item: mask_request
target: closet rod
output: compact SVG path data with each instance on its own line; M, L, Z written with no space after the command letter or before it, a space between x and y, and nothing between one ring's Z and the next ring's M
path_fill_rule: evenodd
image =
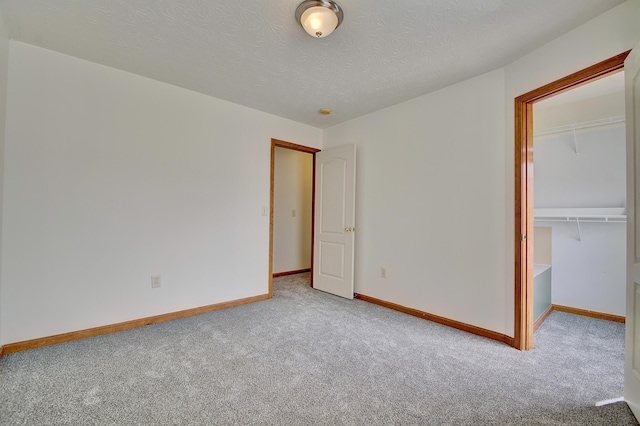
M569 222L578 221L582 223L626 223L626 218L590 218L568 217L558 217L554 218L548 217L544 217L542 218L534 218L534 222Z
M576 130L580 130L612 125L625 123L625 115L620 115L618 116L613 116L608 118L588 121L554 127L547 129L542 129L534 131L534 137L547 136L557 134L575 132Z

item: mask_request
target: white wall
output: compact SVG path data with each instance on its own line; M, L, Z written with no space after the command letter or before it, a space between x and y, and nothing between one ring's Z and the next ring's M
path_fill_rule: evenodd
M505 298L503 273L505 269L504 188L504 75L501 69L447 88L325 130L324 148L355 143L358 151L356 209L355 292L503 333L509 332L504 321ZM387 279L380 278L381 266L387 267Z
M386 300L513 336L514 310L514 118L513 103L515 97L629 49L640 39L640 0L630 0L501 69L447 88L324 130L324 148L352 143L358 145L356 263L356 292ZM387 266L389 279L379 277L380 266Z
M269 205L270 143L272 137L319 148L321 141L321 130L142 77L17 42L10 42L3 229L2 310L2 334L3 344L263 294L268 291L268 217L261 215L261 206ZM162 274L162 288L151 290L150 275Z
M313 155L289 149L275 147L274 185L274 225L273 248L273 273L288 272L309 268L311 263L311 222L313 163Z
M626 289L626 227L624 223L581 223L581 242L577 237L576 223L553 223L552 228L553 251L552 264L552 303L555 304L625 317Z
M2 237L3 198L4 176L5 129L6 130L5 124L7 97L7 91L9 43L7 33L2 15L0 13L0 241ZM2 306L3 294L1 277L2 265L2 251L0 245L0 345L2 345Z
M576 134L579 156L575 151L573 135L569 133L541 138L534 138L534 208L600 208L613 207L620 208L626 206L626 145L624 124L611 128L602 128ZM535 126L535 107L534 109L534 128Z

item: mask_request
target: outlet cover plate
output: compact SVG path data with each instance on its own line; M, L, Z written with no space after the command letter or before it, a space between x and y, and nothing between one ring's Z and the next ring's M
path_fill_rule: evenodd
M161 287L161 276L159 275L152 275L151 278L151 287L153 288L157 288Z

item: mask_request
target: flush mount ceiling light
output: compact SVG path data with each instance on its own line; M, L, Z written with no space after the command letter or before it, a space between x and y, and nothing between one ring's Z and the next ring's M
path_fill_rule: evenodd
M331 34L341 23L343 19L343 12L339 5L330 0L305 0L296 8L296 19L309 35L318 38L322 38Z

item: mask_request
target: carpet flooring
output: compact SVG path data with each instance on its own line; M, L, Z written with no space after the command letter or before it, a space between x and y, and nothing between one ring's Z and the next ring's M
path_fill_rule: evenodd
M535 335L536 349L522 353L506 345L357 300L351 301L308 288L308 273L274 279L274 298L266 301L98 337L7 355L0 360L0 425L212 425L225 424L334 425L638 425L625 402L596 407L595 402L623 395L624 325L557 312L552 313Z

